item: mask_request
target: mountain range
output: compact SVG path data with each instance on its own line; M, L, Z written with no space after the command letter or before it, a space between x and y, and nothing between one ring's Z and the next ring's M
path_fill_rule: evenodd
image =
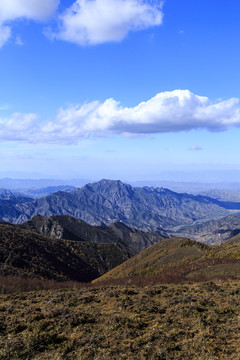
M82 220L92 225L108 225L115 222L122 222L128 226L138 228L144 231L155 231L162 232L166 229L172 228L176 226L191 225L196 222L227 216L233 210L240 210L240 203L234 202L224 202L204 196L198 196L182 193L177 193L164 188L136 187L118 181L106 180L105 179L98 182L86 185L81 188L70 191L59 191L45 197L38 199L27 199L24 203L18 194L11 201L5 200L1 200L0 220L16 223L22 223L39 214L46 217L57 215L68 215Z
M159 276L167 282L214 276L239 276L240 256L239 238L240 230L240 204L236 202L222 201L205 196L176 193L165 188L133 187L120 181L102 180L100 182L88 184L79 189L63 188L67 191L59 191L39 199L34 199L23 194L0 189L0 216L2 221L0 225L0 275L7 275L64 281L69 280L88 282L97 278L104 281L122 278L151 277ZM208 246L219 242L224 241L222 246Z

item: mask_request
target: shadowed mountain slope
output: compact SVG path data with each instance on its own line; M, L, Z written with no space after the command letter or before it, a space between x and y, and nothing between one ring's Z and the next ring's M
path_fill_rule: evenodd
M124 224L120 222L116 222L102 228L109 233L114 235L121 239L121 243L128 247L136 253L137 253L162 240L168 237L168 234L162 231L160 232L144 232L137 229L131 228Z
M65 215L52 216L47 218L40 215L36 215L31 219L24 223L18 226L24 229L30 230L49 237L61 239L65 239L79 241L84 241L96 243L115 243L133 254L138 252L163 239L164 235L157 233L146 233L136 229L133 229L121 223L115 223L108 226L104 226L98 227L89 225L81 220Z
M107 233L102 230L88 224L79 219L74 218L66 215L62 215L52 216L48 218L40 215L37 215L20 225L17 225L21 228L39 233L39 234L54 238L81 241L85 241L105 243L115 243L120 240L115 236Z
M43 278L44 279L52 279L61 281L66 280L89 281L102 274L126 260L130 256L127 252L115 244L98 244L86 242L77 242L48 238L27 230L19 229L16 225L0 224L0 275L12 275Z

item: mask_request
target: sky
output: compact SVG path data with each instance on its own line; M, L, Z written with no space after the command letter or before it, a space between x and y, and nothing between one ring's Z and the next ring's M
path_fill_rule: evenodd
M83 178L97 180L104 178L138 181L142 180L215 181L240 181L240 26L240 2L236 0L62 0L0 0L0 176L62 178Z

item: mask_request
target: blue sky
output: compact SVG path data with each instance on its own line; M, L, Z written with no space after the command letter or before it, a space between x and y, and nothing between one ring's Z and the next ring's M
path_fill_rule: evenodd
M35 172L44 177L79 178L95 179L108 178L128 180L168 180L177 172L176 180L191 180L199 175L201 181L209 181L214 171L214 181L237 181L240 170L239 150L240 100L240 26L239 22L240 2L235 0L181 0L150 1L136 0L47 0L1 0L0 7L0 146L1 173L16 172Z

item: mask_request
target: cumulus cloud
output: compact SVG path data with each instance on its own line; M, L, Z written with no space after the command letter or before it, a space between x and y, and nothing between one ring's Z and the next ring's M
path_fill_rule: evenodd
M0 133L0 138L7 140L18 140L42 142L58 142L73 143L90 136L106 136L110 134L119 134L124 136L143 135L158 133L189 131L195 129L206 129L212 131L222 131L234 126L240 126L240 114L239 99L233 98L223 101L213 102L207 97L199 96L187 90L177 90L170 92L161 92L149 100L141 103L134 107L123 107L120 103L113 99L108 99L103 103L96 101L81 105L77 105L58 110L56 117L52 120L39 124L36 114L14 114L11 119L0 121L3 130Z
M54 13L58 6L60 0L49 0L45 1L41 0L7 0L5 1L0 1L0 47L4 45L11 36L11 28L9 24L15 20L23 18L29 19L31 20L42 21L46 19Z
M163 19L162 4L161 0L152 0L150 1L142 0L76 0L72 6L59 16L59 31L51 36L59 39L75 43L81 45L94 45L109 42L117 42L123 40L130 31L137 31L161 24Z
M38 127L37 120L40 118L35 114L31 113L25 114L18 113L14 113L8 118L0 118L0 139L3 141L20 141L31 142L31 137L36 135L38 131Z

